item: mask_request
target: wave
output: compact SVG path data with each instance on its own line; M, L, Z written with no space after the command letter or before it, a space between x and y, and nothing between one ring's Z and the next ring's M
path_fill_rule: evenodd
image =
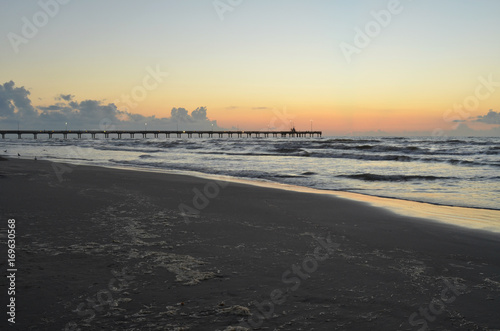
M281 156L341 159L348 159L370 161L417 162L434 163L445 163L453 165L472 167L483 166L500 167L499 162L492 158L500 153L500 149L498 145L484 147L443 145L431 140L427 141L427 145L410 140L406 143L404 139L397 140L371 139L336 139L317 140L270 141L240 140L218 140L214 143L210 140L188 140L156 141L139 142L135 141L126 143L117 141L116 144L92 146L98 150L106 150L128 152L137 152L147 154L162 152L167 153L173 149L179 153L230 156L266 157ZM466 144L467 140L450 140L457 144L461 141Z
M311 155L312 157L325 158L352 159L372 161L395 161L404 162L417 161L421 158L416 158L404 155L392 154L363 154L341 153L339 154L335 153L312 153Z
M304 172L300 175L307 176L316 175L317 173L315 172L307 171L305 172Z
M112 151L131 152L135 152L152 153L156 153L161 152L161 150L155 149L147 149L135 147L136 148L120 148L109 146L94 146L93 148L97 150L108 151Z
M281 153L287 156L303 157L343 159L353 159L371 161L385 161L408 162L445 163L464 166L492 166L496 167L500 166L500 163L496 162L491 162L487 160L483 160L473 161L459 158L462 156L481 155L476 153L449 153L447 154L438 152L434 153L419 153L413 154L401 152L402 153L393 153L398 151L394 148L387 148L387 150L392 150L392 153L375 152L363 153L358 153L354 152L350 153L341 151L329 150L330 151L307 150L303 148L281 148ZM274 156L273 152L268 154L250 152L243 155L251 155ZM441 157L427 157L430 155L435 155ZM418 150L415 148L410 148L410 150L414 151ZM484 153L485 155L489 155L491 153ZM231 153L227 153L227 155L231 155Z
M306 178L306 176L302 175L286 174L276 174L278 175L274 175L271 177L278 178Z
M443 180L447 180L458 179L455 177L446 177L432 176L410 175L383 175L367 173L362 174L342 175L335 176L338 177L347 178L368 181L388 181L392 182L411 181L428 181Z
M327 143L336 142L355 143L370 143L374 142L374 143L378 142L382 142L382 140L380 139L365 139L345 138L331 138L329 139L324 139L326 140L320 142L324 142Z

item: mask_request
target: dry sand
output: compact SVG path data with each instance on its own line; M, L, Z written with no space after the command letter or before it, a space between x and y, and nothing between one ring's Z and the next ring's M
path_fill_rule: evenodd
M500 330L500 235L455 227L399 215L352 200L231 183L186 176L80 166L57 165L43 161L11 159L0 163L1 268L7 270L7 219L16 219L16 325L8 325L6 312L0 323L0 329L33 330L241 330L252 329L271 330ZM7 307L7 278L2 277L0 293L2 307Z

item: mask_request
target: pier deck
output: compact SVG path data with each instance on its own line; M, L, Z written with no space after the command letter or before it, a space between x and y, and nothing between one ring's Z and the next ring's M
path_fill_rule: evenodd
M180 138L185 135L190 138L194 135L201 138L205 135L211 138L215 137L222 138L225 136L230 137L236 136L237 137L262 137L308 137L312 137L316 136L321 137L322 131L298 131L294 130L284 131L206 131L190 130L178 131L156 130L0 130L0 134L4 140L7 135L17 135L20 140L23 135L32 135L35 140L40 135L47 135L49 139L56 135L61 135L65 140L70 135L76 135L80 140L84 135L88 135L94 139L99 135L108 138L113 135L120 139L125 135L129 135L130 138L135 138L136 135L142 136L142 138L146 138L150 135L157 139L163 134L167 139L172 135Z

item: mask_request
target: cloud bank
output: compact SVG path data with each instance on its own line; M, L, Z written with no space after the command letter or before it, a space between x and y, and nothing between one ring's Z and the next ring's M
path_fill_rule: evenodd
M217 126L217 121L208 119L206 107L199 107L190 113L184 108L173 108L170 113L170 117L158 118L154 116L145 116L118 109L114 103L105 104L101 101L93 100L76 101L74 95L68 94L61 94L55 97L54 103L47 106L33 106L30 97L30 93L25 87L16 87L13 80L0 85L0 129L17 129L19 123L20 130L35 129L48 130L65 128L68 122L68 129L78 130L76 129L127 130L139 130L145 128L147 122L147 130L199 130L222 129Z
M489 124L493 124L500 125L500 112L496 112L491 109L490 109L487 115L482 116L478 116L476 120L475 121L484 123Z

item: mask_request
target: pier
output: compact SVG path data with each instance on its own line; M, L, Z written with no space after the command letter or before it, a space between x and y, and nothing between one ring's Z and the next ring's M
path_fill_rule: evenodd
M23 135L31 135L35 140L41 135L46 135L50 140L55 134L66 139L70 136L75 136L80 139L85 135L95 139L98 135L108 139L110 135L114 135L121 140L123 135L127 135L131 138L135 138L136 135L143 138L150 136L157 138L165 135L165 138L175 137L180 138L187 135L188 139L194 136L201 138L205 136L211 138L216 137L220 138L227 137L276 137L322 137L322 131L297 131L294 129L287 131L203 131L195 130L187 131L145 130L0 130L0 134L4 140L7 135L17 135L18 139L21 139Z

